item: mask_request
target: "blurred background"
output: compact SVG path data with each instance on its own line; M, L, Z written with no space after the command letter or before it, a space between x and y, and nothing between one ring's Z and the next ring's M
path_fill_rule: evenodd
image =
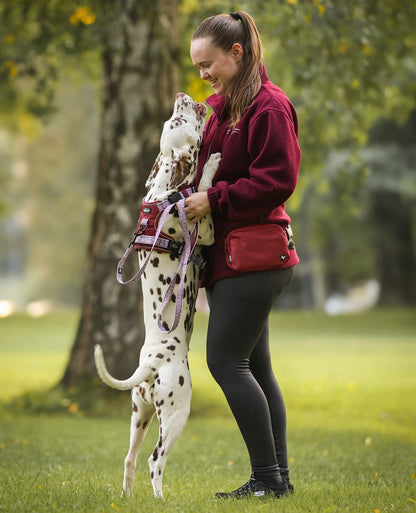
M249 0L242 2L197 1L121 2L64 0L60 2L1 0L0 5L0 91L0 317L25 310L35 316L57 308L86 309L86 284L95 267L94 256L108 248L113 257L98 271L114 279L115 264L134 230L144 181L158 152L158 140L163 122L170 114L175 93L181 89L200 101L211 94L210 86L202 82L188 55L191 34L200 21L209 15L243 9L253 15L262 37L266 68L272 81L286 91L298 111L303 156L298 188L287 205L301 262L292 288L280 301L279 308L324 310L329 315L356 312L378 306L413 306L416 301L416 67L415 4L412 0L397 1L353 0L347 3L336 0ZM153 74L157 80L150 90L164 106L150 127L151 106L135 119L137 140L107 146L109 126L120 126L120 118L109 117L117 99L127 111L135 111L138 99L149 103L149 90L144 85L146 76ZM124 226L107 224L108 231L119 231L118 243L94 246L101 201L115 219L129 202L129 217ZM123 163L146 136L153 142L142 149L146 157ZM138 176L129 192L115 194L118 182ZM117 179L105 163L104 153L109 161L117 153L120 172ZM123 87L123 73L137 79ZM137 65L122 66L129 58Z

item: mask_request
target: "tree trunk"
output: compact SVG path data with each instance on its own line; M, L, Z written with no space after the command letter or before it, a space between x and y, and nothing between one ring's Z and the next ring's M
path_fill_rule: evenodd
M379 192L373 193L372 204L372 213L374 221L374 226L378 227L376 233L376 242L378 266L378 276L381 286L381 293L380 304L384 306L394 306L403 305L412 306L416 304L416 260L414 234L414 211L410 202L406 202L398 192Z
M81 379L90 379L96 376L93 354L94 345L98 343L103 347L109 369L118 378L125 378L136 368L141 344L144 338L141 289L140 282L129 286L120 285L116 280L116 266L136 227L140 199L144 193L144 184L159 150L159 139L164 120L170 116L176 91L179 60L177 17L177 0L119 0L117 4L117 16L112 25L110 34L103 46L103 62L104 70L102 123L96 195L96 203L87 255L87 271L84 285L82 313L69 361L62 380L62 385L69 386ZM137 268L137 259L131 254L130 266L126 268L126 274Z

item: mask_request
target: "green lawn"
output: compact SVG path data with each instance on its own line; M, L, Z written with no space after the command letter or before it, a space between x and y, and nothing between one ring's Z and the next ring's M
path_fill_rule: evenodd
M139 456L134 498L128 500L120 498L124 456L128 445L129 408L125 407L125 414L115 418L90 417L75 406L68 393L66 414L37 415L17 410L0 409L0 512L25 512L73 511L82 512L240 512L273 511L297 513L352 512L357 513L416 512L416 312L409 310L375 311L361 315L331 318L322 314L305 312L278 312L271 316L272 349L275 369L287 401L289 454L296 492L293 497L278 500L212 501L213 492L239 487L249 476L246 451L222 396L206 368L204 350L205 315L198 315L190 355L194 392L191 418L168 461L165 474L165 500L154 500L146 463L157 438L157 425L153 424ZM20 316L0 320L0 401L4 402L34 388L48 388L61 376L76 327L77 315L64 313L37 319Z

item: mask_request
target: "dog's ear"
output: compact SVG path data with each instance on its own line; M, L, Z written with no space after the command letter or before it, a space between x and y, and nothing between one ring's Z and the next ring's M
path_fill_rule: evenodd
M195 170L192 167L192 163L190 158L188 154L188 156L182 156L174 160L174 167L172 171L171 178L169 184L169 188L174 189L184 184L186 178L190 178L186 183L187 185L193 182L194 176L190 173Z
M152 186L155 180L160 168L161 155L160 152L158 156L156 159L149 175L145 184L145 186L148 190Z

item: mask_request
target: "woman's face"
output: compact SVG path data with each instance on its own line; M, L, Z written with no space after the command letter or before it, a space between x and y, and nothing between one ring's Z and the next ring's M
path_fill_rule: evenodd
M241 45L239 43L235 43L229 52L225 53L220 48L213 45L210 37L194 39L191 43L190 53L193 64L199 68L201 79L209 81L217 95L224 95L227 91L232 83L239 69L239 64L241 60L243 52Z

